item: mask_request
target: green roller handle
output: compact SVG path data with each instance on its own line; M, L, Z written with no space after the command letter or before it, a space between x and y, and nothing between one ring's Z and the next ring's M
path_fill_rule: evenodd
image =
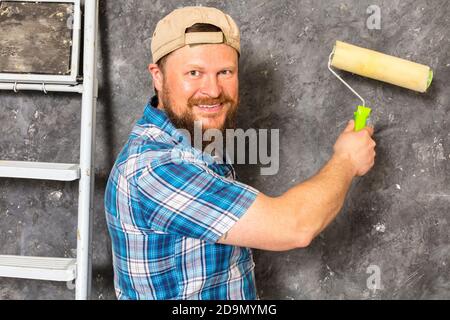
M365 128L366 126L367 119L368 119L371 113L371 108L366 107L362 106L358 106L356 112L354 112L355 127L353 131L357 132Z

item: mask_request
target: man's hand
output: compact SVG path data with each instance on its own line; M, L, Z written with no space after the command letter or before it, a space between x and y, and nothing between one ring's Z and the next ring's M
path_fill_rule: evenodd
M367 127L358 132L354 132L354 122L352 119L338 138L334 146L335 156L342 157L349 160L353 167L355 176L363 176L373 167L376 153L374 149L376 145L375 141L371 138L373 134L373 127Z

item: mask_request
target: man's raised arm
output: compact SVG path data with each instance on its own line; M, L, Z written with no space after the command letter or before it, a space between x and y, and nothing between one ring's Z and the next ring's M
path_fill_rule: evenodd
M334 154L324 167L313 177L293 187L279 197L269 197L260 193L244 215L218 242L220 243L267 250L280 251L305 247L334 219L341 209L352 181L354 177L366 174L374 166L375 153L374 149L376 144L372 139L373 129L368 127L358 132L354 132L354 122L350 121L347 127L339 137L334 146Z

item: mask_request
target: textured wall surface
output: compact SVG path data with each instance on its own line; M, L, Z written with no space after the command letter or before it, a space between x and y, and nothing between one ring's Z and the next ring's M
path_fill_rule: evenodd
M435 70L435 80L428 94L421 94L348 74L343 77L363 95L374 110L375 137L378 145L376 165L367 176L355 180L341 214L308 248L281 252L255 251L256 275L258 293L262 299L423 299L450 298L450 234L449 230L450 190L450 2L445 0L344 1L159 1L139 0L121 1L101 0L99 64L100 95L97 116L96 178L93 247L93 299L115 299L112 281L111 252L103 211L103 194L108 174L134 123L141 115L145 104L152 94L152 85L146 67L150 60L150 42L154 26L161 17L179 6L190 4L216 6L233 16L241 28L242 38L240 127L280 129L280 170L276 176L261 176L257 165L237 166L241 180L270 195L278 195L314 174L330 157L334 142L359 101L327 69L327 59L335 40L341 40L429 65ZM78 184L0 179L0 254L13 254L55 256L74 256ZM0 92L0 150L2 159L39 161L78 162L79 144L80 98L74 95ZM72 299L74 293L63 284L1 278L0 283L0 299ZM369 30L366 25L368 6L373 4L381 7L381 30ZM366 284L372 267L380 271L382 290L370 290Z

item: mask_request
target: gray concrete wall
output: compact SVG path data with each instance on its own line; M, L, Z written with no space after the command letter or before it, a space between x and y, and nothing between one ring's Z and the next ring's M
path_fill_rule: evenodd
M93 287L92 299L114 299L110 243L104 219L103 198L105 183L114 160L152 93L152 86L146 67L150 60L150 41L155 24L164 15L179 6L197 4L215 6L229 13L240 25L242 37L240 128L280 128L280 172L274 176L260 176L258 166L237 166L241 180L270 195L277 195L314 174L329 158L335 140L359 101L327 70L326 63L334 41L338 39L433 66L436 76L430 92L424 95L356 76L345 74L345 79L363 95L373 109L377 144L377 164L368 175L355 181L342 211L336 221L307 248L282 253L255 251L256 273L258 292L262 299L423 299L450 298L450 242L449 229L450 195L450 123L450 2L445 0L295 1L106 1L101 2L99 68L100 96L97 114L97 128ZM77 184L0 179L0 254L72 256L75 248ZM0 147L2 159L65 162L78 162L79 152L80 98L74 95L0 92ZM74 295L63 284L1 278L0 283L0 299L72 299ZM381 9L381 30L368 30L366 7L376 3ZM371 265L380 269L382 290L372 291L366 286Z

